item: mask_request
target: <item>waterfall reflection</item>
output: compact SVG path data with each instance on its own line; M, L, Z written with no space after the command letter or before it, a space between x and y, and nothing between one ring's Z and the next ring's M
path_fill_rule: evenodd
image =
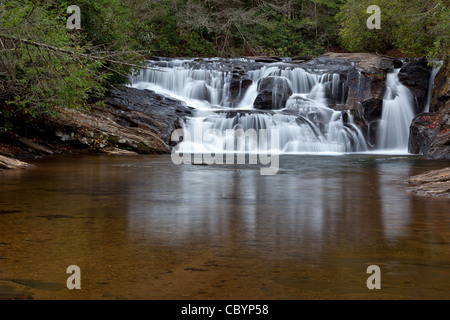
M411 196L403 191L400 185L392 183L409 174L409 160L396 164L382 157L338 156L321 157L313 156L282 156L280 173L274 176L260 176L258 166L237 166L229 165L197 166L193 165L173 166L167 165L158 169L158 173L147 178L153 182L145 185L146 190L131 194L128 202L130 229L144 228L145 232L167 240L194 241L235 237L243 239L265 239L278 247L300 246L320 243L325 244L341 240L356 241L383 241L383 236L390 238L401 234L401 226L408 223L411 209L409 200Z
M384 236L389 240L395 240L405 235L405 231L411 222L411 196L405 193L399 192L401 187L397 182L404 180L409 176L411 169L411 162L407 161L405 156L404 158L379 159L377 166L378 185L378 189L381 196L381 217Z
M83 297L91 299L113 297L171 299L204 297L198 292L208 292L208 298L230 297L234 299L347 298L373 298L374 293L367 290L365 269L371 264L379 265L382 271L383 290L377 298L439 298L444 296L448 286L448 200L417 197L406 192L401 181L409 176L447 165L417 157L361 154L338 156L281 156L279 174L272 176L261 176L259 166L211 165L173 165L169 156L133 157L57 157L39 161L36 169L18 172L4 172L0 192L0 228L3 284L19 279L65 284L67 266L75 264L82 268L84 289L80 291ZM37 288L38 298L55 298L56 293ZM61 290L57 297L73 298L67 290Z

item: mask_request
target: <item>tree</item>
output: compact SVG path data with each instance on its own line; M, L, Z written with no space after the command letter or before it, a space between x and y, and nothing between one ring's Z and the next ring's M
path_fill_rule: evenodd
M0 130L12 130L13 119L25 122L43 116L54 116L61 107L84 107L92 97L104 95L106 81L111 81L113 75L127 75L142 58L134 52L121 51L122 45L115 46L116 51L111 51L100 43L96 46L93 39L83 32L73 32L66 29L67 3L58 1L34 1L16 0L10 1L0 0L0 88Z
M431 60L448 58L450 31L450 14L448 1L434 0L414 0L410 1L400 0L347 0L341 9L337 17L340 24L340 34L342 46L351 51L364 51L385 53L394 48L399 49L402 55L422 57L426 56ZM381 30L369 29L365 27L369 15L366 11L369 5L378 5L381 10Z

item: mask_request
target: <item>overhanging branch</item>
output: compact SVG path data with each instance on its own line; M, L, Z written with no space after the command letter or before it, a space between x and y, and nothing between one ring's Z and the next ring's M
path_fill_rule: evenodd
M162 70L139 65L131 63L123 62L102 57L83 53L80 53L72 51L41 43L25 39L17 38L17 37L0 34L0 37L13 41L22 43L33 46L38 47L57 52L73 55L78 55L87 59L99 61L108 62L114 64L137 68L150 70L163 72Z

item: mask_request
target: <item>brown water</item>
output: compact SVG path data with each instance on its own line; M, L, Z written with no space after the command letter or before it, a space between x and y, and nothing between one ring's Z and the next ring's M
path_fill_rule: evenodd
M0 172L0 298L30 296L35 299L319 299L450 299L450 213L448 200L417 197L407 192L407 186L401 182L408 176L443 167L449 163L427 161L419 157L401 156L353 155L349 156L282 156L280 172L274 176L261 176L258 166L215 166L173 165L169 156L108 157L104 156L58 157L36 161L36 167L31 170ZM77 264L81 270L81 290L68 290L66 268ZM381 290L368 290L366 268L377 264L381 270Z

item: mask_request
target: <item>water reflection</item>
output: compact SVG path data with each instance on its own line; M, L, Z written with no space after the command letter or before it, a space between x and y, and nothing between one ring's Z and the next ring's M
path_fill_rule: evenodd
M183 298L181 292L187 292L189 298L206 298L199 293L207 292L211 298L355 298L367 297L365 267L373 263L381 265L388 287L379 297L443 297L448 287L448 236L450 229L447 213L448 200L420 198L407 193L401 181L414 174L441 167L447 164L407 156L401 157L366 155L341 156L282 156L278 175L261 177L259 167L252 166L215 165L211 166L173 165L168 156L148 157L85 157L55 158L36 162L37 168L25 171L1 172L0 208L0 285L12 286L11 279L35 277L65 284L65 274L60 272L76 261L84 271L86 288L78 298ZM56 297L54 293L37 289L35 298ZM413 283L414 290L405 288L405 283ZM69 293L60 291L64 298L73 298Z
M141 172L139 189L129 193L128 207L130 229L153 234L165 239L192 240L237 236L248 240L269 239L280 249L287 247L294 241L298 244L331 243L337 240L352 237L351 241L369 241L371 236L377 242L394 239L403 234L415 209L411 205L412 197L399 182L407 178L418 166L412 159L405 157L399 159L349 156L343 157L283 157L279 174L274 176L260 176L258 167L222 166L199 166L185 165L180 167L163 165L159 168L153 168L160 173L147 178ZM140 163L135 166L145 169L148 164Z
M410 167L413 165L404 158L398 159L382 159L377 162L378 186L379 191L382 196L381 203L381 212L383 235L390 240L396 240L404 234L411 222L411 197L399 191L400 187L397 182L400 178L410 176L412 168ZM395 168L395 175L392 175L393 168Z

